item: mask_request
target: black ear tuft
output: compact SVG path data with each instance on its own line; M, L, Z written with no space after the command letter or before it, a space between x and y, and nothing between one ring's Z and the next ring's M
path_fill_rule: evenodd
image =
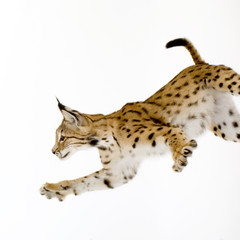
M60 102L57 97L56 98L58 102L58 106L60 110L64 110L65 108L66 107L62 104Z

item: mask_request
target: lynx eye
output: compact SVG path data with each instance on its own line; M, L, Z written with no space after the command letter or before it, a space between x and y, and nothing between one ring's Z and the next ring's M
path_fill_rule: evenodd
M62 142L67 138L65 136L61 136L59 141Z

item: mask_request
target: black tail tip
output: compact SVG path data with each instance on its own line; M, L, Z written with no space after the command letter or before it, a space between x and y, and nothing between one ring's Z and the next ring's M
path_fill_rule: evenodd
M188 40L184 38L180 38L170 41L166 44L166 48L169 48L177 46L186 46L188 44Z

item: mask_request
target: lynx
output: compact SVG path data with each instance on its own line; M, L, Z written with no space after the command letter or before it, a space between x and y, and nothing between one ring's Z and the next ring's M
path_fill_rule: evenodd
M195 48L188 40L181 38L168 42L166 47L184 46L190 53L194 61L195 65L186 68L175 77L167 84L145 101L128 103L119 110L109 115L96 115L84 114L65 106L58 101L58 106L63 116L63 121L56 131L56 142L52 151L59 159L66 159L78 150L94 147L98 148L102 165L102 169L87 176L72 180L67 180L56 183L47 183L42 186L40 193L48 198L56 197L61 201L69 194L78 195L88 191L112 189L122 185L134 178L141 162L151 154L159 155L170 150L174 161L173 170L180 173L188 163L187 159L198 145L194 139L208 129L212 131L215 135L224 139L236 142L240 142L240 117L230 95L240 95L240 76L230 68L223 65L209 65L203 61Z

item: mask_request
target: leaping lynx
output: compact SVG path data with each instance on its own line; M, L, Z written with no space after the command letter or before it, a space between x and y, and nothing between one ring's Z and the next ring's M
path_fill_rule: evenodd
M240 142L240 116L230 96L240 94L240 76L230 68L222 65L216 66L205 63L201 58L192 44L187 39L176 39L168 43L166 47L184 46L190 53L196 64L185 69L167 84L145 101L141 102L128 103L119 110L109 115L96 115L84 114L66 107L58 101L58 106L63 116L63 120L56 132L56 143L51 151L61 159L65 159L78 150L93 147L98 148L102 165L102 169L87 176L72 180L44 184L39 191L48 198L56 197L61 201L69 194L79 195L86 191L90 191L114 188L126 183L134 177L142 160L150 154L160 154L170 149L174 161L173 170L179 173L187 164L187 158L192 155L192 150L198 146L194 138L203 133L205 129L210 129L215 135L229 141Z

